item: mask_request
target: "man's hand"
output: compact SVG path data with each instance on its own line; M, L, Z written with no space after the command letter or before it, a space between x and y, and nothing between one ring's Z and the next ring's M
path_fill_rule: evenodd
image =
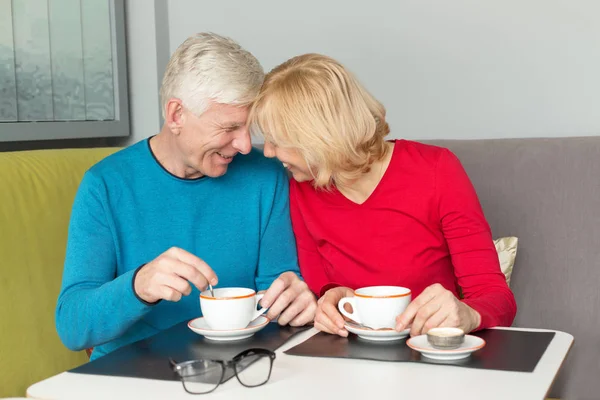
M268 318L273 319L279 317L277 322L281 325L301 326L313 321L316 308L316 302L315 297L309 289L305 282L298 278L298 276L292 272L285 272L276 279L265 293L260 303L262 307L269 307L267 314Z
M134 289L138 296L146 302L153 303L161 299L178 302L182 296L191 294L190 282L201 291L207 287L209 282L214 286L218 281L215 273L204 261L192 254L180 248L172 247L139 270L135 278Z

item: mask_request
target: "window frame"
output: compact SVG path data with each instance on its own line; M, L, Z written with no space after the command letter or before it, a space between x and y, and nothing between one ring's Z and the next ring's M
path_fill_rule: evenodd
M125 21L125 11L124 0L108 0L110 13L113 66L114 96L115 114L114 120L100 121L12 121L0 122L0 142L70 139L87 138L126 137L130 135L130 129L126 48Z

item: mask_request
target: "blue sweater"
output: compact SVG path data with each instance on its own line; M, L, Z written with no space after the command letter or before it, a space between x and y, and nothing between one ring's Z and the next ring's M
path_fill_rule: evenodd
M219 278L218 287L238 286L264 290L284 271L299 273L294 239L289 216L288 181L281 163L266 158L256 150L247 155L237 155L224 176L217 178L182 179L170 174L156 161L146 139L108 157L91 168L84 176L74 201L70 223L62 286L56 309L56 324L59 337L69 349L78 350L93 347L92 360L120 347L147 337L181 322L200 316L199 293L195 287L190 295L177 302L162 301L155 305L148 305L139 300L133 291L132 278L136 269L172 247L179 247L200 257L210 265Z

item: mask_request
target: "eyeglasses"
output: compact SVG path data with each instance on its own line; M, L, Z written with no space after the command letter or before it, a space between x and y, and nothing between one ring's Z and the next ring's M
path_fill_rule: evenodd
M178 375L183 384L185 391L191 394L205 394L213 391L223 382L227 368L232 368L237 379L243 386L250 387L255 387L263 385L269 380L271 373L273 361L275 360L275 353L269 350L255 348L243 351L228 361L203 359L187 361L179 363L170 358L168 358L173 369Z

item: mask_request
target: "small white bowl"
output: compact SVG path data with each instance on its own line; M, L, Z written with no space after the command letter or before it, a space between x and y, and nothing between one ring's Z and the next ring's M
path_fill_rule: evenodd
M465 334L463 330L459 328L443 327L438 328L433 328L427 332L427 337L428 341L434 348L446 350L456 349L464 342Z

